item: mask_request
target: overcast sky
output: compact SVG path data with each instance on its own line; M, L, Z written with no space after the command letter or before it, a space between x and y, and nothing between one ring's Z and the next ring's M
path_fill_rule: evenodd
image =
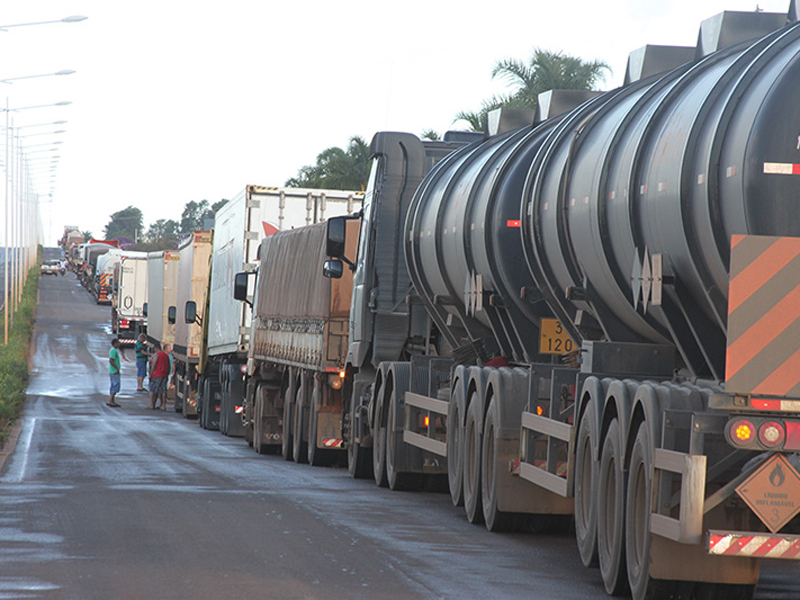
M0 33L0 79L75 70L76 74L0 83L0 102L13 108L72 101L70 106L20 110L9 113L21 136L64 129L67 133L24 137L37 173L45 173L51 156L59 156L53 198L42 205L46 245L53 245L66 225L76 225L101 237L110 214L133 204L143 210L145 227L160 218L178 220L185 202L229 198L249 184L279 186L328 146L345 146L351 136L360 135L368 142L377 130L446 131L459 111L479 109L481 101L506 88L489 77L494 61L504 58L527 59L535 47L608 62L613 70L602 89L621 85L629 52L646 44L695 45L700 21L724 10L754 11L757 5L753 0L581 0L554 2L494 0L480 4L449 0L360 1L190 0L4 0L0 5L0 25L56 20L73 15L87 15L87 21L12 28ZM766 11L787 12L789 0L758 0L758 6ZM64 126L26 127L66 119ZM38 146L59 140L58 146Z

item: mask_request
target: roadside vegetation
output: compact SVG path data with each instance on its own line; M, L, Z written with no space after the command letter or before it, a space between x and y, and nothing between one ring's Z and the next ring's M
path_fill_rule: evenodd
M14 324L10 327L8 345L1 345L5 337L4 320L0 311L0 450L4 447L14 422L19 415L25 397L29 374L28 359L35 317L35 311L40 270L38 265L29 272L20 304L14 315Z

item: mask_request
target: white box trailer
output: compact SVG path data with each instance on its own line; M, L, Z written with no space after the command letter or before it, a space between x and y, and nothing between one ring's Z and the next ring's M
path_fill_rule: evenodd
M148 326L147 336L149 343L156 347L162 347L166 344L174 345L176 323L169 323L168 317L169 307L177 307L178 275L180 253L176 249L149 253L147 259L148 281L147 306Z
M221 403L219 425L225 434L241 436L244 432L237 415L241 410L243 394L241 388L243 377L242 367L246 364L249 345L252 310L249 304L233 299L234 275L240 272L253 272L258 266L258 251L261 240L275 232L304 226L324 221L329 217L351 214L360 210L363 200L363 192L353 191L258 186L249 185L218 210L215 217L213 253L210 287L210 310L207 333L207 347L208 365L202 370L210 392L201 396L210 400L218 396ZM214 419L201 419L201 425L216 428L216 406L206 414ZM216 386L220 386L220 393L216 393Z
M121 344L133 345L137 336L141 333L146 333L147 325L147 320L144 314L144 305L147 300L147 253L125 251L120 253L120 260L114 271L114 295L112 301L112 323L116 323L116 327Z

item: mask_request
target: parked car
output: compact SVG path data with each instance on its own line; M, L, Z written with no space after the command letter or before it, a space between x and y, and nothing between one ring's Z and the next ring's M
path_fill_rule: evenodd
M61 261L57 260L47 260L42 263L41 268L41 275L53 275L57 276L59 274Z

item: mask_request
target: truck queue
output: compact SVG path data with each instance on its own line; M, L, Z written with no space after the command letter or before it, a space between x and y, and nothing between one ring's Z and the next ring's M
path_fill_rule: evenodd
M607 593L643 597L750 598L764 559L800 560L800 502L771 502L800 485L800 396L798 310L800 226L792 211L799 193L796 132L783 124L796 122L800 82L800 27L795 2L787 16L762 13L724 13L703 22L697 47L685 52L649 46L630 60L626 86L603 94L550 92L535 113L501 111L492 115L486 134L450 133L441 141L424 141L408 133L377 132L370 145L372 169L365 193L249 187L218 212L213 230L196 232L173 254L148 254L148 341L155 347L174 343L176 409L227 435L241 436L260 453L280 452L285 459L322 465L345 458L350 473L394 490L417 490L429 483L446 482L453 504L491 531L538 530L572 521L583 564L598 567ZM305 199L304 223L291 222L287 208L297 194ZM268 205L282 210L278 223L258 213Z

